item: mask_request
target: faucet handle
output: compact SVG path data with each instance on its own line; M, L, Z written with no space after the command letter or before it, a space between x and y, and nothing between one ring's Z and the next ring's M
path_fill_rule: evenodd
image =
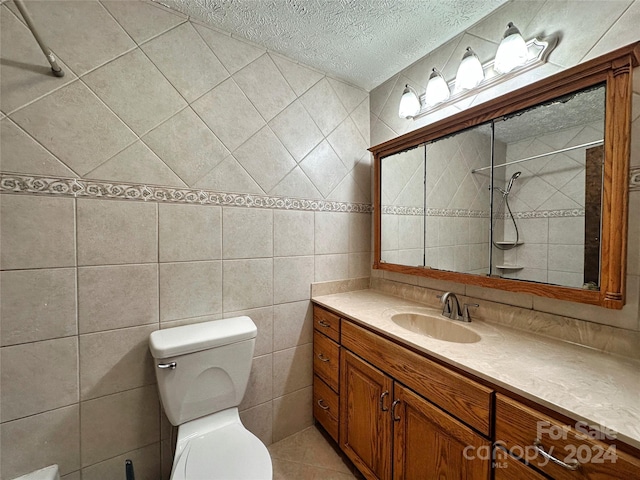
M469 311L469 307L479 307L479 304L469 304L465 303L463 306L463 311L462 320L466 322L471 322L470 314Z

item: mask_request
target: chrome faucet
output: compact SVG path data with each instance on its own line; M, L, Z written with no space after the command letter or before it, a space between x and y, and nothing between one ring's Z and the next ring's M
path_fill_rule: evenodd
M466 322L471 322L469 311L469 307L478 307L478 304L464 304L462 311L456 295L452 292L445 292L440 298L443 305L442 315L454 320L460 320Z
M442 315L449 318L456 320L461 319L462 315L457 297L453 292L445 292L440 298L443 308Z

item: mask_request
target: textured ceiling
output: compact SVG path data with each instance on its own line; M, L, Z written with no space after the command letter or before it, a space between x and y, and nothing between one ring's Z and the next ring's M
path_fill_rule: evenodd
M348 81L365 89L370 90L456 35L469 27L508 0L156 0L170 7L225 31L247 39L302 63Z

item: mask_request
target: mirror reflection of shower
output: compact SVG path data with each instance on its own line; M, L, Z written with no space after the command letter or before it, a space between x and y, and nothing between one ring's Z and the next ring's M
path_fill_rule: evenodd
M498 187L494 187L502 194L502 198L494 216L492 224L492 229L495 233L495 223L497 218L504 218L505 211L505 207L513 224L515 232L515 238L513 243L497 242L494 239L492 242L495 247L501 250L509 250L517 246L519 241L519 233L516 221L510 207L508 198L515 181L522 173L520 170L511 176L505 189Z

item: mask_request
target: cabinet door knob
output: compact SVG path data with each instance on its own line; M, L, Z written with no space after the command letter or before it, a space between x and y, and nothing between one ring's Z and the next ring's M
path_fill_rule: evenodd
M401 400L397 399L392 403L391 410L391 414L394 422L395 421L399 421L402 419L398 416L396 416L395 412L396 408L401 402Z
M325 328L329 328L330 326L331 325L323 320L318 320L318 322L317 322L321 327Z
M381 411L385 412L389 410L389 408L384 406L384 399L389 395L389 391L386 391L382 393L380 397L380 407Z
M569 462L564 462L556 458L552 455L546 452L542 444L538 438L533 443L537 451L544 458L568 470L573 471L577 470L581 464L576 460L572 460Z
M324 406L324 401L323 399L319 399L317 402L321 409L325 410L329 410L329 406L325 405Z
M327 357L325 357L323 353L320 353L316 356L323 362L328 362L331 360Z

